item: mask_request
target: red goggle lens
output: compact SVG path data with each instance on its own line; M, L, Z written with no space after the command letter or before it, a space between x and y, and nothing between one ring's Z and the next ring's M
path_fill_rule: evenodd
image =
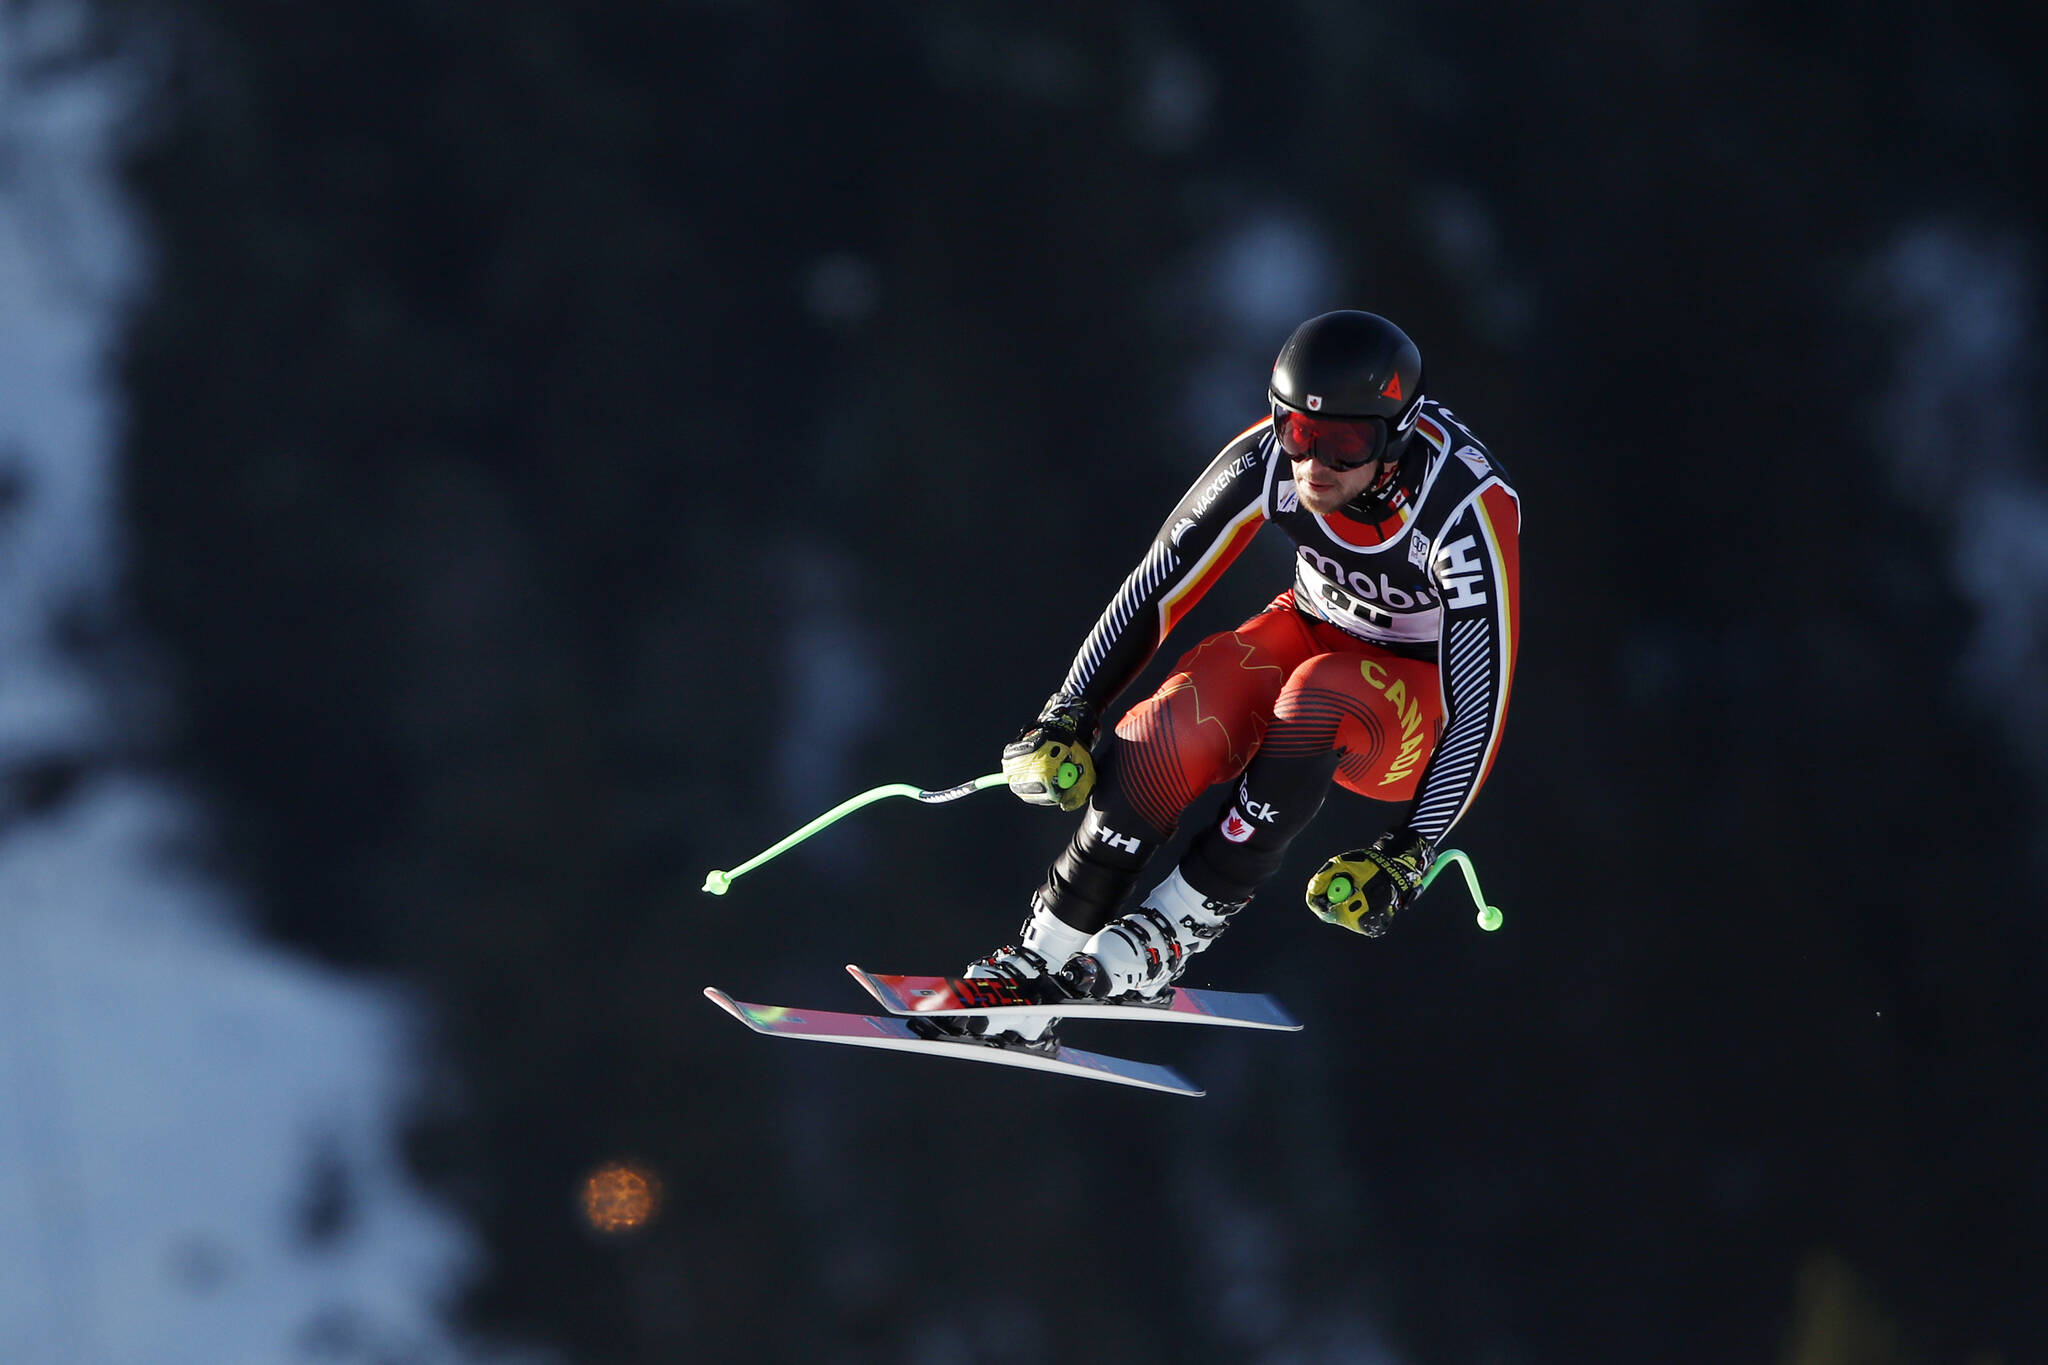
M1274 428L1279 445L1292 458L1310 457L1339 469L1351 469L1363 466L1378 457L1384 445L1384 427L1377 418L1355 419L1318 418L1275 405Z

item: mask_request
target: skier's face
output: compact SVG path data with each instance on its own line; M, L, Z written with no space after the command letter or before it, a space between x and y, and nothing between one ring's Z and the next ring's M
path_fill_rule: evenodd
M1380 462L1376 460L1351 470L1337 470L1304 454L1292 457L1291 464L1300 504L1319 515L1329 515L1368 490L1380 474Z

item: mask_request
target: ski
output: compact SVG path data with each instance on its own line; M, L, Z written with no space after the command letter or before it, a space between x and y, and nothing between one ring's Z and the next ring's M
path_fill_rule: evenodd
M800 1009L739 1002L715 987L705 987L704 995L755 1032L777 1037L923 1053L1024 1068L1195 1097L1205 1093L1169 1067L1062 1047L1047 1054L973 1040L921 1037L907 1020L895 1017Z
M891 1015L982 1015L997 1017L1031 1014L1073 1018L1133 1019L1292 1031L1302 1028L1269 995L1170 987L1157 1002L1068 1001L1053 1005L1031 1002L1019 994L1013 984L1004 980L874 974L849 963L847 970Z

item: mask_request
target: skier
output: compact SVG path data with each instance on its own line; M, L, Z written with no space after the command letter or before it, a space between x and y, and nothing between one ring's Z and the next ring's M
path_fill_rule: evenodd
M1377 938L1412 899L1447 832L1470 806L1498 751L1517 651L1519 498L1499 460L1443 405L1424 396L1421 352L1403 330L1376 314L1339 310L1304 321L1281 348L1269 384L1270 414L1226 445L1183 497L1085 640L1060 688L1002 755L1009 788L1026 802L1086 813L1034 896L1019 942L971 963L965 976L1008 978L1032 1000L1156 998L1277 870L1287 849L1322 804L1331 781L1394 808L1394 819L1371 844L1329 858L1307 883L1307 905L1323 920ZM1270 521L1297 546L1294 585L1240 627L1201 640L1153 695L1125 712L1105 745L1098 737L1102 712L1144 668L1172 629ZM1234 784L1179 863L1130 913L1118 913L1148 862L1207 788ZM1009 1020L986 1041L1052 1050L1051 1015ZM988 1030L981 1018L947 1027Z

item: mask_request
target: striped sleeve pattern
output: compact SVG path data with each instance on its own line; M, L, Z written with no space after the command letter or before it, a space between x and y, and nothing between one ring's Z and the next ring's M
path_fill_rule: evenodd
M1490 770L1502 737L1519 637L1519 503L1512 491L1495 481L1480 490L1442 535L1432 563L1444 592L1445 622L1439 648L1439 675L1445 702L1446 725L1419 784L1408 827L1437 846L1470 806Z
M1264 437L1264 421L1227 444L1177 504L1137 567L1129 574L1085 640L1054 700L1083 703L1099 714L1143 670L1175 624L1225 571L1263 524L1266 475L1270 460L1270 441Z
M1138 566L1132 571L1083 644L1061 689L1062 696L1084 697L1119 640L1125 636L1133 620L1155 602L1162 588L1181 566L1181 560L1170 545L1156 542Z
M1450 623L1445 638L1442 663L1447 713L1451 717L1418 790L1418 800L1409 825L1436 844L1462 812L1475 785L1482 757L1492 737L1489 716L1496 676L1487 623L1467 620Z

